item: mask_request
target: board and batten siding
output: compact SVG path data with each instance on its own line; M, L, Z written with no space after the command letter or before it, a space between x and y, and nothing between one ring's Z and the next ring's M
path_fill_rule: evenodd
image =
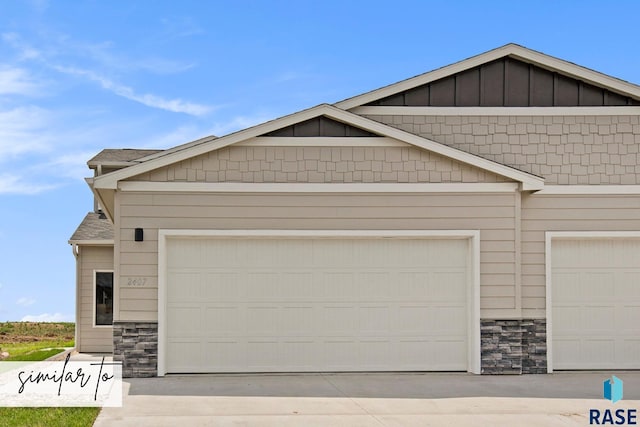
M104 246L89 246L81 245L78 262L80 263L80 293L79 297L80 311L80 319L78 320L79 336L79 342L77 346L78 351L83 352L91 352L108 353L112 352L113 333L112 328L103 326L97 327L93 327L94 309L94 271L99 270L108 271L112 271L114 267L114 251L113 246L108 245Z
M415 230L480 230L481 307L483 316L514 316L516 308L515 267L516 193L398 194L293 194L164 193L124 192L118 196L119 221L116 231L117 247L120 251L119 298L117 318L121 321L157 321L158 251L158 229L236 229L329 230L333 229L354 230L396 229ZM134 228L144 228L144 242L134 242Z
M640 231L640 198L636 195L522 195L522 297L523 317L544 317L545 313L545 231Z

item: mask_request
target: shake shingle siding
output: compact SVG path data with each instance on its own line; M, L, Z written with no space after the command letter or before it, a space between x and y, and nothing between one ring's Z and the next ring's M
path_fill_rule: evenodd
M640 184L640 123L640 116L432 116L367 115L372 119L435 141L545 178L545 184L574 185L618 184Z

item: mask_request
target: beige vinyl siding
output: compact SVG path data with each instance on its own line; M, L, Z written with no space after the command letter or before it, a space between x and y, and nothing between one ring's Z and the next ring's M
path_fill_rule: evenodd
M447 182L505 182L509 179L421 149L410 147L260 147L231 146L202 155L129 179L135 181L172 182L176 181L193 182L303 182L322 183L339 182L343 183L358 182L430 182L434 183Z
M220 194L120 193L120 218L116 238L120 240L120 287L119 320L157 320L157 267L158 229L398 229L439 230L476 229L481 230L481 308L513 317L516 304L514 250L515 224L515 194L422 194L418 195L346 194ZM134 242L134 230L137 226L144 228L144 242ZM127 285L135 279L144 279L144 286Z
M80 264L80 291L78 304L80 304L80 319L78 319L79 337L79 341L76 345L79 352L104 352L108 353L112 352L113 332L111 327L93 327L94 317L94 270L112 271L114 267L114 257L113 246L83 246L80 246L79 262Z
M640 170L636 167L640 162L640 116L617 115L607 116L415 116L389 115L366 115L366 117L447 145L545 178L545 184L640 184Z
M523 195L522 200L522 296L523 316L543 317L545 312L545 231L640 231L640 197L632 195Z

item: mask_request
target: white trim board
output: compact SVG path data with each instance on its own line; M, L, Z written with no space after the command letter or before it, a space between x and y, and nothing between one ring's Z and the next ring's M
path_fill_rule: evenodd
M603 184L601 185L545 185L543 189L533 193L533 195L623 195L625 194L636 195L640 194L640 185L609 185Z
M124 192L203 192L262 193L511 193L517 191L519 187L519 183L376 183L244 183L226 182L218 183L196 182L161 182L139 181L127 181L118 183L118 189Z
M552 322L553 324L552 313L552 261L551 250L553 241L562 239L569 240L592 239L640 239L640 231L567 231L557 232L549 231L545 233L545 293L546 327L547 361L547 373L553 373L553 345L552 343L553 337Z
M563 74L598 86L602 86L618 93L636 98L640 97L640 87L636 85L598 72L561 59L557 58L514 44L508 44L503 46L450 65L359 95L339 102L334 105L346 110L420 86L504 57L509 56L541 67L553 71L557 71Z
M440 107L418 106L360 106L349 110L357 115L386 115L409 116L607 116L640 115L640 106L622 106L582 107Z
M395 147L407 147L412 145L387 137L256 137L233 145L238 146L275 147Z
M114 245L114 240L112 239L110 240L69 240L68 243L71 244L81 245L88 246L95 246Z
M436 142L402 130L359 116L329 105L324 104L316 107L240 131L221 138L198 144L152 160L101 176L96 177L93 182L93 189L116 189L119 181L140 174L244 141L275 130L316 117L323 116L364 129L370 132L391 138L491 172L521 182L524 190L540 190L544 185L544 179L539 177L501 164ZM101 204L106 207L106 203Z
M166 372L166 362L165 358L166 346L166 303L167 281L166 277L167 265L167 239L174 237L215 238L311 238L389 238L412 239L420 238L443 239L470 239L469 250L470 272L467 300L469 317L468 324L468 356L467 371L476 374L481 374L480 357L481 352L480 341L480 230L267 230L235 230L159 229L158 234L158 376L164 376Z

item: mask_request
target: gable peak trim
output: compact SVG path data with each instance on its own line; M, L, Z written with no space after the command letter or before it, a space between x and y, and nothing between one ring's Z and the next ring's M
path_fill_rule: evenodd
M343 100L334 104L338 108L349 110L355 107L359 107L374 101L430 83L487 63L506 57L511 57L540 67L555 72L577 79L632 98L640 99L640 86L593 70L516 44L511 43L460 61L375 90Z

